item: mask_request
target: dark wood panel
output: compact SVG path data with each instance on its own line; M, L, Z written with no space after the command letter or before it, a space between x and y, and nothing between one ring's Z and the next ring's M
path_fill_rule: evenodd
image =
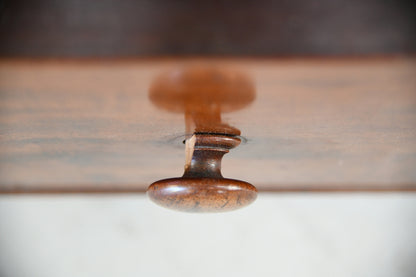
M310 55L403 53L416 51L416 30L414 1L394 0L381 1L377 0L321 0L315 1L303 0L281 1L262 0L252 1L174 1L164 0L142 1L128 0L124 1L110 0L93 1L71 0L62 1L46 0L25 1L21 0L1 1L0 40L0 55L5 56L81 57L179 55Z
M252 183L261 191L379 191L412 190L416 189L416 62L413 57L401 58L353 59L215 59L183 60L65 61L0 60L0 192L142 192L152 182L164 178L181 176L185 159L183 140L186 132L183 114L158 109L149 99L149 86L161 72L197 64L208 64L243 72L253 80L256 90L255 100L245 109L224 114L223 121L239 129L243 138L242 144L227 154L223 161L224 177L240 179Z

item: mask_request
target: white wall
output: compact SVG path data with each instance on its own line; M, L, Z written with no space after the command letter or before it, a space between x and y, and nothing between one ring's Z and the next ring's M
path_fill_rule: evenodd
M0 196L0 277L16 277L147 276L338 276L370 276L387 277L416 276L416 194L266 194L260 196L256 203L243 210L222 214L184 214L163 209L148 201L144 195L120 195L116 196L90 195L55 196Z

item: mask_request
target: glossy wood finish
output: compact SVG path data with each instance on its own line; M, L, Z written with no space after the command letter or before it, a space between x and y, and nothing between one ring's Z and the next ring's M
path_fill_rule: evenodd
M143 192L153 181L172 176L177 176L182 172L184 147L182 142L186 133L183 115L162 110L154 105L149 98L149 88L160 74L188 64L214 64L222 68L238 69L253 80L256 90L255 100L246 108L223 115L222 122L241 130L242 144L223 159L222 170L225 177L231 176L252 183L261 191L381 191L416 190L416 82L416 61L410 57L397 58L325 59L254 59L164 60L64 61L0 60L0 193L35 192Z
M185 172L181 178L173 178L156 181L148 188L147 193L150 198L159 205L169 208L189 212L221 212L234 210L246 206L255 200L257 196L257 189L249 183L238 180L223 178L221 171L221 160L224 154L228 153L230 149L234 148L240 144L240 139L234 136L214 134L196 134L187 140L186 155L190 157L186 162L185 167Z
M255 100L255 89L254 84L250 77L237 70L231 70L226 67L222 68L210 62L206 65L202 64L192 64L179 66L173 70L165 72L156 77L150 86L149 91L149 98L154 105L165 111L183 114L185 118L184 124L187 135L191 135L194 133L208 133L234 135L239 135L242 133L237 128L233 127L222 121L222 114L243 109Z

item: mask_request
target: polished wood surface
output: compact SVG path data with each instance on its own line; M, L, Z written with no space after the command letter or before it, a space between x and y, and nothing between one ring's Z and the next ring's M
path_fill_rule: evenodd
M383 191L416 190L416 60L411 57L319 59L158 59L90 61L52 61L4 59L0 61L0 192L143 192L151 182L171 176L178 176L183 172L185 127L183 114L169 112L154 105L149 98L149 89L155 78L164 72L196 64L209 64L242 71L253 80L256 90L255 100L246 108L224 114L221 119L231 126L236 126L241 132L242 144L223 159L222 169L224 176L244 180L254 185L261 191Z

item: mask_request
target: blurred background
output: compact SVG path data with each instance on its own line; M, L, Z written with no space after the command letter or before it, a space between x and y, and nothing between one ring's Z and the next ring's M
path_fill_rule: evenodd
M118 276L385 276L416 277L416 196L414 192L397 192L343 192L333 193L313 192L279 193L262 192L253 205L239 211L222 214L185 214L163 209L150 202L143 192L127 194L76 194L30 195L0 194L0 277ZM181 58L195 57L284 59L305 57L359 59L363 57L412 57L416 49L416 15L414 1L373 0L215 1L170 1L164 0L144 1L18 0L0 2L0 56L2 61L25 60L40 62L47 60L135 60L166 57ZM3 128L0 137L9 130Z
M1 56L50 57L128 57L211 55L253 56L362 55L393 54L414 53L416 46L416 33L415 5L414 1L392 0L325 0L307 1L303 0L281 1L262 0L258 1L170 1L166 0L140 1L125 0L121 1L108 0L96 1L69 0L65 1L53 0L40 0L28 1L18 0L16 1L2 1L1 12L0 35L1 39L0 52Z

